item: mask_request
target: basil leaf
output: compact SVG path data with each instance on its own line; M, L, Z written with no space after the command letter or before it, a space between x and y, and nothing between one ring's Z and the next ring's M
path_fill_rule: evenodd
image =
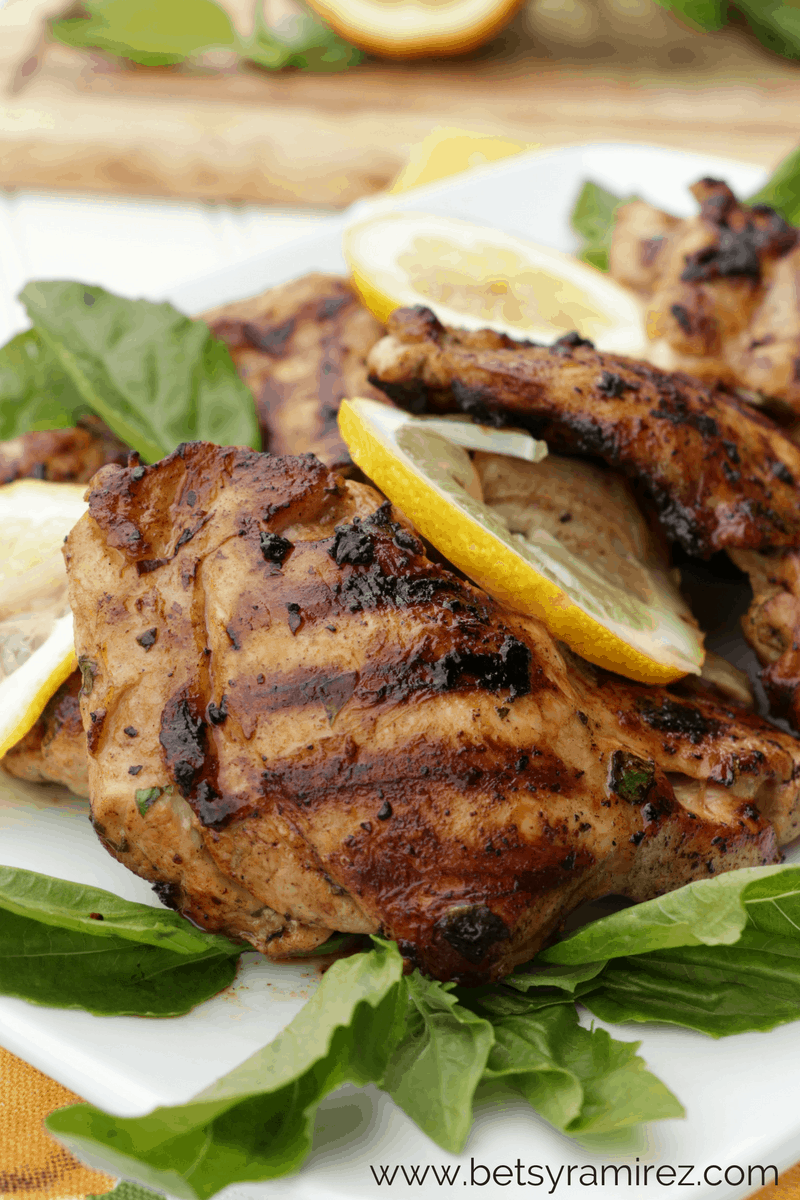
M577 257L604 271L608 271L611 242L617 210L622 205L638 198L633 195L623 198L591 181L586 181L575 203L571 216L572 227L584 240Z
M403 980L408 1000L408 1018L405 1032L390 1061L380 1085L429 1137L446 1150L457 1153L462 1148L472 1123L472 1098L484 1071L494 1038L491 1023L460 1004L452 991L454 985L426 979L416 971Z
M158 1109L143 1118L114 1118L85 1103L54 1112L47 1120L47 1129L73 1152L120 1175L186 1200L205 1200L230 1183L273 1179L297 1169L310 1151L315 1111L324 1096L347 1081L360 1085L382 1078L403 1025L407 996L402 983L402 959L394 943L377 942L372 951L337 961L326 973L317 992L279 1037L187 1104Z
M342 70L361 61L364 57L363 53L342 39L329 27L308 11L294 13L276 29L270 28L265 19L260 4L256 10L256 27L253 35L243 48L244 55L252 63L271 70L293 67L321 72Z
M759 920L779 920L779 909L788 906L791 913L800 908L800 868L774 866L741 869L689 884L675 891L605 917L584 927L567 939L539 954L536 963L554 963L575 965L595 964L603 960L681 946L733 944L738 940L748 920L748 908L744 907L749 896Z
M561 1004L541 1009L526 1009L523 997L515 997L515 1012L506 998L498 1004L488 997L485 1006L493 1015L494 1042L486 1072L486 1080L502 1080L507 1087L520 1094L555 1127L571 1135L604 1133L645 1121L684 1116L683 1106L664 1084L648 1071L643 1060L635 1054L640 1044L616 1041L605 1030L581 1028L574 1005Z
M243 948L223 937L197 928L176 912L125 900L104 890L17 868L2 866L0 870L0 908L41 923L101 938L123 939L164 949L178 955L239 954Z
M737 0L736 6L745 17L752 30L762 43L777 53L792 58L800 58L800 12L796 5L786 0Z
M89 0L82 5L88 16L52 21L49 28L55 39L73 47L94 48L125 57L143 65L169 65L216 48L234 48L238 41L229 17L223 9L211 0Z
M796 149L781 161L766 184L748 200L749 204L766 204L773 208L792 224L800 224L800 149Z
M597 981L599 987L581 1000L594 1014L608 1021L663 1022L691 1028L718 1038L747 1031L764 1031L800 1018L800 940L791 941L746 928L735 946L689 946L612 961Z
M570 998L579 993L604 969L605 961L593 962L569 966L563 966L559 964L541 965L541 955L534 963L518 969L502 982L518 991L527 992L529 1000L534 989L549 992L555 989L563 989L568 993Z
M342 39L313 13L305 11L294 13L277 29L271 29L264 18L261 5L256 5L256 29L251 37L243 39L236 33L226 12L212 0L171 0L167 3L150 0L86 0L82 6L85 15L52 21L49 30L56 40L77 48L94 48L148 67L177 64L219 48L231 50L242 60L270 70L292 67L321 71L341 70L360 61L365 55Z
M172 451L181 441L198 439L259 448L260 440L252 396L236 372L226 347L215 341L204 323L191 320L169 305L123 299L97 287L67 282L40 282L28 284L20 295L39 336L85 403L124 441L150 463Z
M689 23L699 29L709 31L719 30L727 23L728 15L728 0L656 0L661 6L677 13Z
M100 1015L132 1015L158 1017L180 1015L222 990L235 978L238 951L208 949L192 957L114 936L99 937L67 928L52 926L7 910L0 920L0 992L38 1004L81 1009Z
M30 431L63 428L75 425L78 419L92 412L63 370L55 357L44 344L35 330L29 330L16 336L0 350L0 439L7 440Z

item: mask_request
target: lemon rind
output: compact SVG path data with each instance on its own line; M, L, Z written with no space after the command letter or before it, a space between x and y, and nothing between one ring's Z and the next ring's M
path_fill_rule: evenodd
M69 614L56 621L49 637L15 672L0 683L0 759L30 731L53 695L77 667L73 641L73 616ZM14 708L22 696L26 697L24 710L14 716Z
M359 415L354 405L370 401L343 401L339 416L339 427L353 459L413 523L415 527L479 583L483 578L494 599L540 619L555 637L563 641L589 662L645 684L666 684L700 671L703 659L701 646L697 662L687 659L682 667L653 659L602 624L572 600L560 588L523 561L516 563L510 554L503 552L504 583L497 582L498 539L466 514L448 539L442 539L441 507L449 502L434 485L421 477L395 453Z

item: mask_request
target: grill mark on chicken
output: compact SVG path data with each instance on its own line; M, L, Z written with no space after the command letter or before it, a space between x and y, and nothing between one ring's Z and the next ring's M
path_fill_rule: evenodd
M241 721L243 713L266 715L287 708L304 709L311 705L323 706L332 720L346 702L366 708L378 705L399 706L435 693L484 691L511 699L531 691L529 674L531 655L529 648L509 634L495 652L476 651L466 643L443 650L430 638L422 649L388 661L371 662L365 669L324 676L315 666L261 677L263 682L241 680L234 696L228 698L228 712Z
M705 717L697 708L665 698L657 705L644 699L639 710L643 720L653 729L687 738L693 745L698 745L706 739L719 736L723 728L722 724L716 719Z
M226 342L238 371L253 393L265 449L277 455L298 454L312 450L325 463L352 471L350 456L338 432L337 415L343 397L359 395L386 399L368 384L364 356L384 330L361 304L345 279L316 273L279 286L249 300L232 304L204 315L214 335Z
M279 956L322 943L330 930L387 933L428 973L468 984L498 977L534 954L573 907L586 898L616 892L641 900L718 870L774 861L799 824L800 749L792 739L732 705L633 684L591 668L555 644L538 621L513 614L461 580L455 611L452 590L432 587L425 602L399 606L393 601L323 619L321 607L292 634L286 605L301 603L301 583L335 594L338 581L391 564L396 577L446 578L446 571L396 543L406 523L367 486L342 482L312 458L285 460L196 443L145 470L131 491L130 471L108 467L97 480L92 508L68 537L67 554L78 652L97 663L91 696L82 698L83 719L105 708L104 736L88 760L93 813L107 847L132 870L170 889L179 909L204 926L242 936L264 953ZM158 557L174 545L189 491L209 517L190 545L196 569L187 590L180 556L149 575L136 574L140 542L111 546L122 519L133 523ZM368 534L373 561L338 564L330 551L339 528ZM264 560L260 532L281 536L294 547L279 564ZM135 634L156 623L160 634L150 650L132 653ZM395 664L402 667L396 692L363 692L364 680L382 687ZM302 684L288 706L276 705L272 688L285 682ZM135 803L135 787L159 790L143 814ZM133 781L129 727L137 731Z
M483 421L523 425L557 452L600 457L645 488L654 499L664 531L693 555L705 557L726 546L756 548L791 545L800 540L800 490L786 480L800 478L800 450L767 418L736 403L731 396L684 375L662 373L648 364L596 352L582 340L562 339L550 348L521 343L489 330L473 331L446 330L428 309L399 309L389 319L389 334L369 354L372 380L391 390L397 382L425 389L427 409L441 411L465 410ZM775 474L770 464L781 462L786 470Z

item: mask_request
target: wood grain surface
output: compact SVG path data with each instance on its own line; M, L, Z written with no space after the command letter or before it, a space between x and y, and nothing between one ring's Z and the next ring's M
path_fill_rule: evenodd
M800 65L772 56L739 27L713 35L695 34L673 21L674 32L652 49L641 35L629 45L621 35L577 49L536 34L524 12L503 36L469 58L406 64L369 61L340 74L266 73L256 70L128 70L95 56L46 41L45 18L63 10L65 0L9 0L0 14L0 184L337 207L384 188L405 162L410 146L440 126L457 126L526 143L550 145L590 140L642 141L730 155L771 166L799 139ZM242 22L252 0L227 0Z

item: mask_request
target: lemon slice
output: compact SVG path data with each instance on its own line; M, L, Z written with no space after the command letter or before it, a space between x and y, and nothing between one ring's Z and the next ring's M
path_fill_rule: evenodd
M311 6L340 35L361 49L389 58L439 57L465 53L480 46L505 26L521 5L522 0L309 0Z
M490 327L513 337L548 343L573 330L592 341L602 351L641 356L647 347L642 308L636 298L600 271L559 252L495 230L456 219L393 211L359 223L345 231L343 246L356 290L372 313L384 324L395 308L423 304L431 308L445 325L470 329Z
M648 569L649 588L645 601L603 575L544 530L523 537L511 533L503 518L472 495L473 468L467 452L423 421L369 399L343 401L339 416L339 428L355 462L386 496L406 514L418 530L451 561L492 596L516 610L540 618L552 633L589 661L640 682L663 685L690 673L699 674L704 660L702 635L688 616L678 590L665 572Z
M32 728L50 698L75 667L72 624L67 595L67 578L61 550L64 537L86 510L85 486L32 480L22 480L0 488L0 758Z

